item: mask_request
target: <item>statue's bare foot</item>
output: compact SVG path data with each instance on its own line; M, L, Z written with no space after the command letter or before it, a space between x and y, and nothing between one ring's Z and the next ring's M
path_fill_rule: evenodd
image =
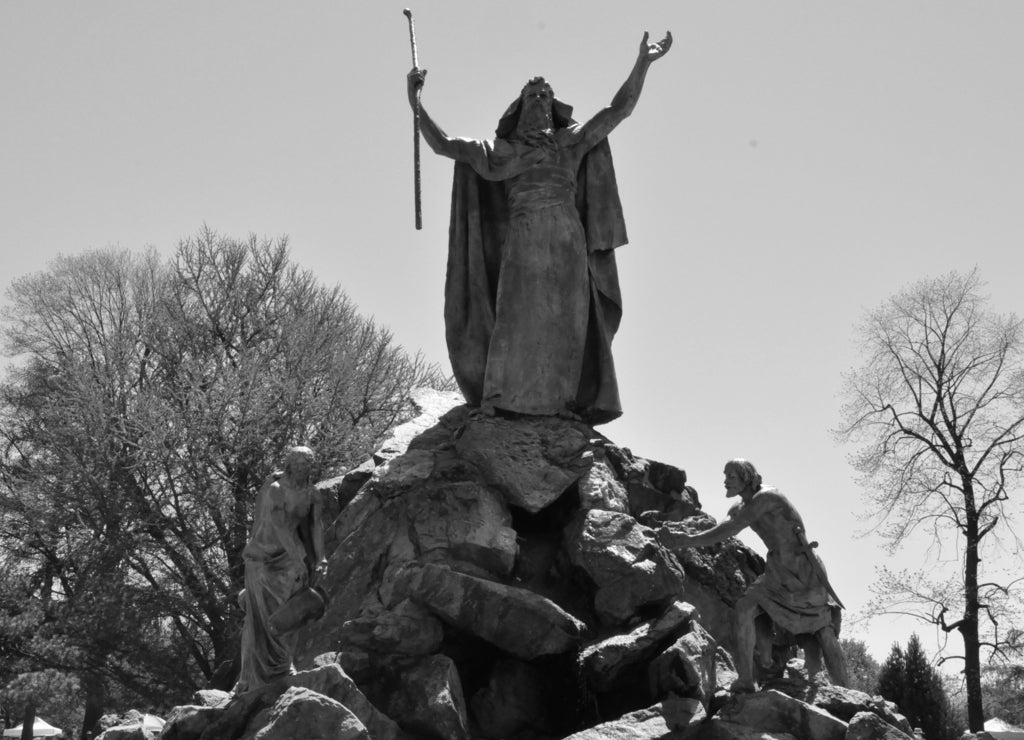
M470 420L482 418L492 418L496 416L496 412L495 407L488 405L481 405L480 407L473 409L469 412L468 417Z
M573 421L582 421L582 417L580 415L568 410L567 408L556 413L556 416L561 419Z
M752 679L737 679L732 684L729 690L733 693L751 693L756 692L756 685Z

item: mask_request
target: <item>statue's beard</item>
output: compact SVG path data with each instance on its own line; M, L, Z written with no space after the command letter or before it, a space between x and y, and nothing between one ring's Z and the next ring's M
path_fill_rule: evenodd
M551 111L539 105L523 105L515 132L511 138L533 146L552 147L554 134Z

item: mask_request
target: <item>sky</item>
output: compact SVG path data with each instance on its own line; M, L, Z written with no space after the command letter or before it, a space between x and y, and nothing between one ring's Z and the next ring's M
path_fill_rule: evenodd
M937 645L932 628L903 619L861 619L878 566L941 569L921 543L891 557L869 533L856 475L830 431L839 424L841 377L859 363L853 329L867 311L916 279L978 267L997 310L1018 312L1024 262L1024 3L927 1L599 0L437 0L413 5L420 65L429 70L422 103L450 135L489 139L502 112L529 77L544 75L582 121L607 105L631 68L645 29L657 40L671 29L674 47L651 68L638 108L610 137L630 242L617 252L625 315L614 345L624 416L600 429L619 446L684 469L710 514L725 516L722 464L732 457L747 457L797 505L848 610L843 635L865 640L877 660L916 629L929 650ZM422 147L423 229L414 229L412 120L404 85L412 60L405 5L383 0L70 2L5 0L0 7L0 229L3 282L44 268L57 255L113 246L172 254L178 243L206 226L230 238L288 236L292 259L330 285L339 284L365 313L392 330L396 341L447 368L442 311L452 164Z

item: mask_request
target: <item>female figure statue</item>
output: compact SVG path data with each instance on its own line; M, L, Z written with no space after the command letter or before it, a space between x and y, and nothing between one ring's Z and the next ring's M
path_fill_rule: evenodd
M257 496L251 537L243 553L245 561L245 588L239 597L245 613L241 647L241 672L234 691L239 692L255 689L281 676L294 673L293 659L295 643L295 632L278 633L272 616L294 595L312 585L326 570L320 500L310 478L315 455L310 448L298 446L288 450L283 472L275 472L264 483Z

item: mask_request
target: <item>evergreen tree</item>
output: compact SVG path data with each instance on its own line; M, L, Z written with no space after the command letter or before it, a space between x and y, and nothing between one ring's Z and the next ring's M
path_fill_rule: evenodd
M866 644L862 640L842 639L840 644L846 659L850 683L849 687L869 694L875 692L879 681L880 665L868 651Z
M876 693L889 700L897 703L902 707L902 700L903 688L906 683L906 662L904 653L899 643L894 643L887 658L883 663L879 672Z
M963 728L957 727L940 675L930 663L922 648L919 637L914 633L909 639L905 650L895 643L879 674L878 692L883 698L895 702L913 727L921 727L926 740L956 740Z

